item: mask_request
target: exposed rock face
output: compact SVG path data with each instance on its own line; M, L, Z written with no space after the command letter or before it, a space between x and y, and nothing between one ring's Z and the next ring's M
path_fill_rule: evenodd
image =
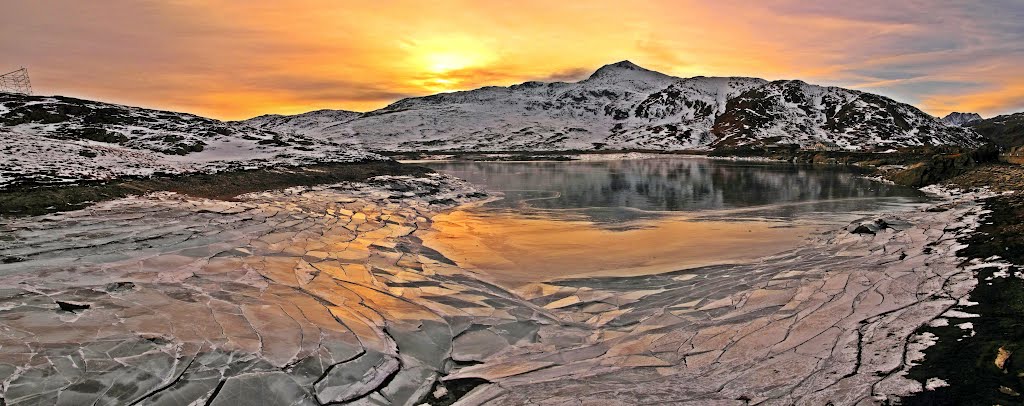
M965 126L974 121L983 120L979 113L971 113L951 112L942 118L941 121L949 125L956 126Z
M960 152L954 153L936 154L926 158L921 161L902 170L885 176L890 180L898 184L916 187L921 187L939 182L967 172L981 163L986 162L993 162L997 159L998 151L990 145L967 153Z
M508 87L490 87L401 100L386 107L354 118L346 114L333 125L321 122L303 129L295 123L308 121L301 115L291 119L259 117L239 123L264 128L326 137L339 142L357 142L372 150L458 150L469 151L635 149L667 150L754 147L778 144L811 147L820 141L847 149L861 149L927 145L977 146L978 136L968 130L949 126L911 106L880 96L841 88L814 86L798 81L775 81L738 77L707 77L677 78L642 68L628 61L603 66L588 78L575 83L528 82Z

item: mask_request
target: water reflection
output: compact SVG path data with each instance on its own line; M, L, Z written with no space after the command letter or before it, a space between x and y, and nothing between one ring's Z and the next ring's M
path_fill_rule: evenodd
M485 208L551 217L585 218L602 223L630 221L657 216L659 212L699 212L703 215L724 218L752 217L790 219L812 215L848 215L887 210L894 207L924 201L923 195L915 189L878 183L862 178L851 170L840 168L816 168L784 164L754 163L709 160L696 158L666 158L658 159L587 162L457 162L428 164L433 168L504 193L506 198L486 204Z

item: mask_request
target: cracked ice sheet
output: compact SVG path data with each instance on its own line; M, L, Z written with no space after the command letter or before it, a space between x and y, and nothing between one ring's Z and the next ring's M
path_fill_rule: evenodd
M739 398L766 404L852 404L885 400L923 389L923 384L906 379L903 372L920 359L921 350L934 341L913 334L918 327L950 315L947 309L966 298L975 283L972 268L954 254L963 246L956 241L976 228L981 211L976 201L988 194L948 191L942 204L952 207L946 213L910 212L884 216L887 223L900 225L879 230L875 235L860 235L841 230L825 234L804 247L751 264L713 266L665 274L630 278L594 278L535 284L523 289L530 301L582 326L583 334L541 332L541 345L512 347L487 359L485 363L458 372L458 377L480 377L495 382L502 391L486 400L491 404L537 404L594 403L640 404L684 401L742 403ZM504 377L498 365L531 365L552 360L555 365Z
M425 178L385 177L369 182L251 194L236 202L210 201L163 193L102 203L80 211L36 217L0 220L0 258L0 376L5 404L230 404L260 399L282 404L315 404L319 401L385 400L394 404L415 401L429 392L439 377L451 371L452 338L472 325L481 329L546 319L544 315L492 285L460 282L461 270L419 246L415 231L429 227L429 218L441 210L480 196L470 185L446 176L431 175ZM515 328L493 329L506 344L531 341Z
M953 303L965 301L973 280L954 255L958 238L975 227L979 210L973 194L948 194L950 210L942 213L900 213L886 222L907 225L863 236L839 229L798 249L751 264L718 265L659 275L625 278L598 278L531 284L517 297L465 271L421 244L417 233L430 228L432 216L470 198L473 188L455 179L436 176L421 179L390 177L354 184L250 194L239 202L217 202L164 194L108 202L78 212L1 221L0 251L5 261L0 268L0 374L7 404L143 403L148 404L228 403L256 398L303 404L327 401L398 404L416 401L458 378L483 378L492 382L467 394L464 403L557 404L574 401L623 403L735 401L741 397L770 404L847 404L884 398L923 388L901 374L929 340L911 336L916 327L940 317ZM89 308L59 311L56 300Z

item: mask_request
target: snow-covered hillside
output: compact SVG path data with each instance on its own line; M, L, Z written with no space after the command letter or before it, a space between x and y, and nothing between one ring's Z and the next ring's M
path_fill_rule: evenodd
M359 117L361 113L352 111L323 109L295 115L268 114L241 121L229 122L233 125L240 125L269 130L284 134L316 134L324 132L330 128L347 122Z
M425 150L502 151L519 150L620 149L677 150L794 144L809 147L822 142L850 149L870 149L933 144L976 145L979 137L969 130L949 126L913 107L881 96L839 88L814 86L797 81L768 82L762 79L734 77L708 77L678 78L645 69L626 61L600 67L590 78L574 83L529 82L508 87L491 87L400 100L386 107L354 117L347 114L332 125L318 118L313 125L305 115L268 118L262 116L239 123L254 127L360 144L371 150L402 151Z
M612 136L633 130L634 125L615 125L632 122L633 108L652 95L679 81L675 78L641 68L628 62L602 67L586 80L576 83L552 83L530 82L510 87L493 87L402 100L382 109L368 113L338 129L324 134L334 139L360 139L368 148L408 150L445 150L595 149L595 143L624 148L680 149L690 144L650 132L644 136L609 140ZM645 125L655 126L664 122L676 121L670 116L639 120Z
M0 93L0 152L4 157L0 162L0 188L20 183L47 184L106 179L124 176L147 176L159 173L214 172L228 169L385 159L380 156L346 144L333 142L300 134L285 134L244 126L238 126L189 114L144 109L57 96L47 97Z
M822 87L794 80L772 82L748 91L729 101L726 111L717 118L713 131L716 138L712 145L716 147L775 146L794 144L805 146L823 143L847 150L873 149L878 150L896 147L930 145L950 145L975 146L980 144L980 137L971 131L947 125L914 107L879 95L836 87Z
M896 147L926 145L977 146L982 138L973 129L943 122L911 106L878 95L834 87L813 86L800 81L774 81L737 77L671 77L625 61L605 66L580 82L529 82L508 87L486 87L475 90L404 99L376 111L361 113L339 110L321 110L292 116L266 115L238 122L224 122L188 114L145 109L57 96L49 97L0 94L0 189L21 183L46 184L164 173L211 172L229 169L386 159L365 151L493 151L637 149L646 150L726 149L769 146L831 147L852 150L881 150Z

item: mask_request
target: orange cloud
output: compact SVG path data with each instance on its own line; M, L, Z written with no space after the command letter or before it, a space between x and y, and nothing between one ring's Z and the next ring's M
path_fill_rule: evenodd
M921 107L926 110L944 114L954 111L967 112L997 112L1003 110L1007 106L1024 106L1024 80L1018 79L998 87L982 91L959 94L941 95L930 96L922 100Z
M18 2L6 6L0 17L0 49L4 49L3 63L28 66L38 90L190 112L226 119L238 119L266 113L294 113L322 108L373 110L402 97L541 79L576 80L603 64L627 58L643 66L679 76L755 76L770 79L797 78L824 84L855 86L919 104L934 114L951 110L975 110L991 114L1024 108L1012 68L1024 62L1016 46L1024 40L1024 32L1006 9L1021 9L1013 3L988 5L958 0L943 0L923 14L912 5L873 0L851 5L774 0L760 2L683 0L556 2L534 0L486 2L468 0L348 2L330 0L274 1L183 0L156 2L108 0L91 2Z

